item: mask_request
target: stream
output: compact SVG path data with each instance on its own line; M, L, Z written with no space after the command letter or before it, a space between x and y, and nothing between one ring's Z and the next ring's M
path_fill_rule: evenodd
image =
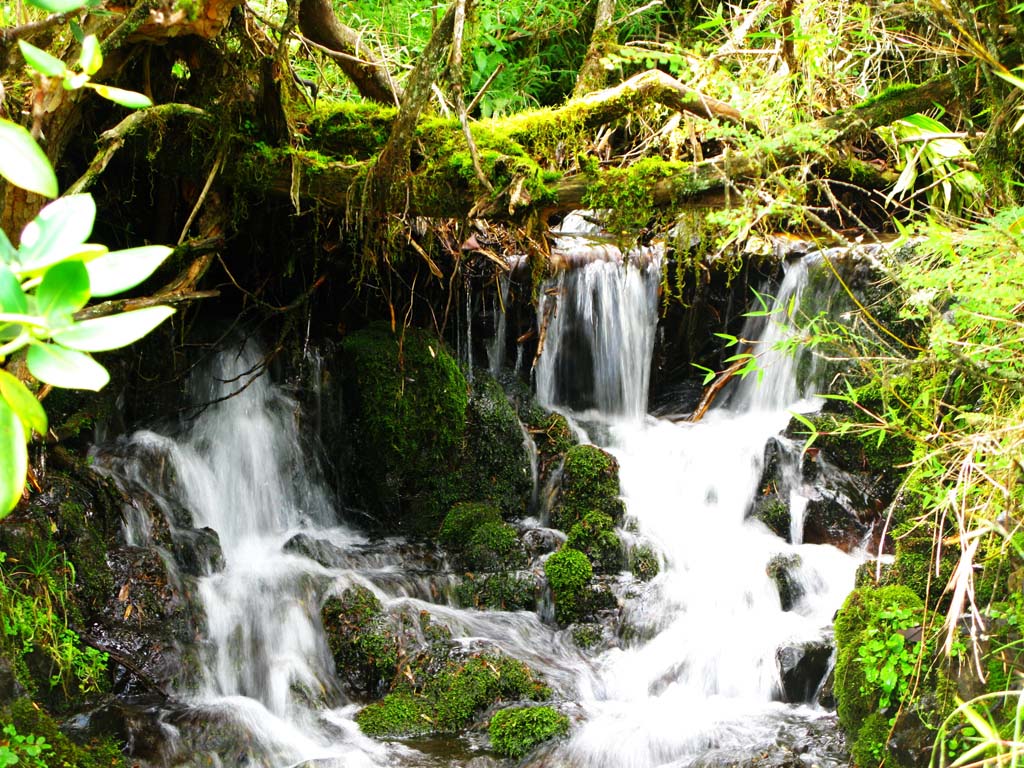
M370 588L391 615L428 610L464 647L497 649L526 662L544 677L573 726L567 738L537 750L531 764L610 768L747 764L771 754L768 764L840 765L844 758L833 714L813 702L782 703L779 650L829 638L831 618L851 588L862 557L825 545L787 543L747 514L763 470L765 444L785 428L793 412L814 410L813 394L796 388L797 356L772 349L794 333L785 316L797 313L814 256L789 263L770 318L753 318L743 336L762 339L754 348L761 373L730 384L731 391L696 424L648 416L647 396L658 317L658 254L641 259L597 261L561 274L543 290L539 316L549 315L546 348L536 371L537 399L567 416L581 438L604 448L618 458L627 518L623 539L652 545L661 560L660 575L643 584L624 571L614 582L628 635L597 655L578 650L569 633L541 620L538 613L457 609L450 594L455 578L434 551L396 539L373 539L344 524L296 425L297 402L258 365L264 354L253 342L222 353L191 382L193 401L211 404L183 431L142 430L96 452L99 469L191 512L195 527L218 532L224 568L207 563L195 594L205 619L193 650L197 671L183 676L175 692L181 707L162 716L164 765L239 768L512 765L488 752L483 733L457 739L383 743L362 735L352 718L360 705L346 700L337 683L318 611L324 597L356 584ZM767 573L770 560L791 556L797 597L784 611L777 585ZM125 536L133 547L153 545L144 521L127 519ZM330 557L309 558L295 539L316 542ZM501 344L494 344L491 363L500 368ZM800 509L798 487L791 506Z

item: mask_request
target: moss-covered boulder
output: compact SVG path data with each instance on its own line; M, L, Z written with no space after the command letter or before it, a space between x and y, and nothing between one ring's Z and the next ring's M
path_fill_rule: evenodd
M516 518L526 514L533 492L532 472L524 443L523 431L516 413L501 387L486 371L475 371L467 409L466 439L464 458L461 464L463 498L489 502L498 508L506 518Z
M472 721L496 702L529 699L540 701L550 697L550 689L523 663L496 653L487 653L462 656L452 653L438 655L435 650L427 650L414 657L389 694L381 701L367 706L356 715L356 721L367 735L381 737L404 737L429 733L456 733L470 725Z
M539 744L567 733L569 729L569 721L565 715L548 706L499 710L492 718L488 730L492 748L497 752L508 757L519 759L523 757Z
M367 587L357 585L344 590L340 596L328 598L321 610L321 618L329 646L335 662L336 673L351 694L374 697L381 695L396 673L399 656L399 642L389 628L379 601Z
M617 460L609 453L592 445L576 445L569 449L565 457L561 487L551 518L552 525L568 532L573 525L582 520L587 513L596 511L605 514L615 522L621 521L624 511L624 505L619 495L620 491Z
M641 581L649 581L658 575L661 565L660 559L651 547L641 544L630 549L628 556L628 566L635 579Z
M19 757L25 757L17 765L44 765L50 768L126 768L129 764L121 753L120 746L113 738L90 738L84 743L77 743L61 732L58 722L28 699L24 698L13 702L7 709L0 709L0 723L12 726L22 741L8 735L0 736L3 741L10 738L12 745L16 742L23 745L25 737L32 737L37 747L41 740L48 746L39 757L41 762L35 763L24 753ZM15 754L19 751L16 747Z
M453 506L446 516L439 531L439 538L451 554L457 565L465 570L477 572L497 572L517 568L525 564L526 555L515 528L503 522L497 508L485 503L463 502Z
M555 605L555 617L559 624L567 625L585 618L589 608L590 589L593 573L591 563L585 554L577 550L566 547L554 553L545 561L544 570L551 590Z
M624 561L622 543L615 531L614 522L610 516L602 512L592 511L587 513L570 528L565 546L582 552L587 555L595 573L613 573L622 569Z
M482 576L469 575L454 590L455 598L460 607L509 611L534 610L537 604L538 586L534 578L506 573L496 573Z
M348 428L348 473L353 499L392 531L397 530L423 536L434 534L451 504L463 497L459 487L459 462L464 446L468 397L465 377L440 340L425 331L409 328L396 336L386 325L376 324L347 336L342 345L344 376L343 398Z

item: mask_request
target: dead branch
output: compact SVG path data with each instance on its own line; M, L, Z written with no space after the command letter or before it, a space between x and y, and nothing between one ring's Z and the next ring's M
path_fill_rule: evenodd
M748 361L744 359L736 361L726 369L708 386L705 389L700 402L688 420L691 422L696 422L701 420L720 392L725 386L736 374L743 365Z

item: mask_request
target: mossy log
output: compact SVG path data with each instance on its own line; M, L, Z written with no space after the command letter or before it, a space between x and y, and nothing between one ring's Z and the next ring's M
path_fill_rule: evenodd
M589 205L614 207L614 200L604 198L629 185L632 196L646 200L653 207L682 207L693 203L715 204L729 183L760 178L775 169L809 157L822 177L856 182L867 189L886 188L893 177L851 156L844 145L853 136L952 98L955 78L943 76L917 86L900 87L856 107L798 127L780 136L763 138L756 153L727 152L701 162L676 162L649 158L642 167L594 169L568 174L542 170L541 162L558 146L656 103L673 110L753 128L750 120L728 105L690 90L663 72L652 70L635 76L617 86L573 100L559 108L542 109L473 123L473 135L494 192L487 190L476 180L458 121L429 118L418 122L415 137L423 156L405 178L404 194L379 197L374 202L402 203L400 213L431 217L478 217L499 220L521 220L540 211L544 216ZM324 207L348 211L349 216L367 214L358 209L368 201L360 192L374 160L333 160L330 153L343 151L331 138L359 131L356 126L331 126L331 117L322 119L314 150L255 148L235 166L231 180L236 186L278 195L293 195L296 188L303 199ZM394 119L394 111L381 112L364 138L370 138ZM352 118L351 109L339 115L341 123Z

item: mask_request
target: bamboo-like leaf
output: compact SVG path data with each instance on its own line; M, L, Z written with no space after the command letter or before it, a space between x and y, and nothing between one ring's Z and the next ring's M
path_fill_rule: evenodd
M88 83L87 86L93 89L101 96L122 106L134 109L144 108L152 106L152 101L143 94L136 92L118 88L95 83Z
M45 154L25 128L7 120L0 120L0 174L11 183L26 190L51 198L58 194L58 184L54 171Z
M86 352L106 351L123 347L143 337L174 313L174 309L167 306L157 306L119 314L88 320L75 324L68 329L54 334L53 339L58 343L69 348Z
M92 295L103 297L119 293L134 287L149 277L172 252L172 249L165 246L147 246L111 252L86 262Z
M5 517L20 500L28 467L25 435L21 421L5 400L0 399L0 518Z
M48 420L44 409L40 402L22 382L14 376L0 369L0 395L21 419L26 436L32 430L42 435L46 433L48 426Z
M41 381L63 388L87 389L97 391L109 382L109 372L87 354L52 344L37 342L29 347L26 360L31 373Z
M19 47L27 63L34 69L45 76L54 77L63 76L66 69L64 62L41 49L23 40L18 40Z

